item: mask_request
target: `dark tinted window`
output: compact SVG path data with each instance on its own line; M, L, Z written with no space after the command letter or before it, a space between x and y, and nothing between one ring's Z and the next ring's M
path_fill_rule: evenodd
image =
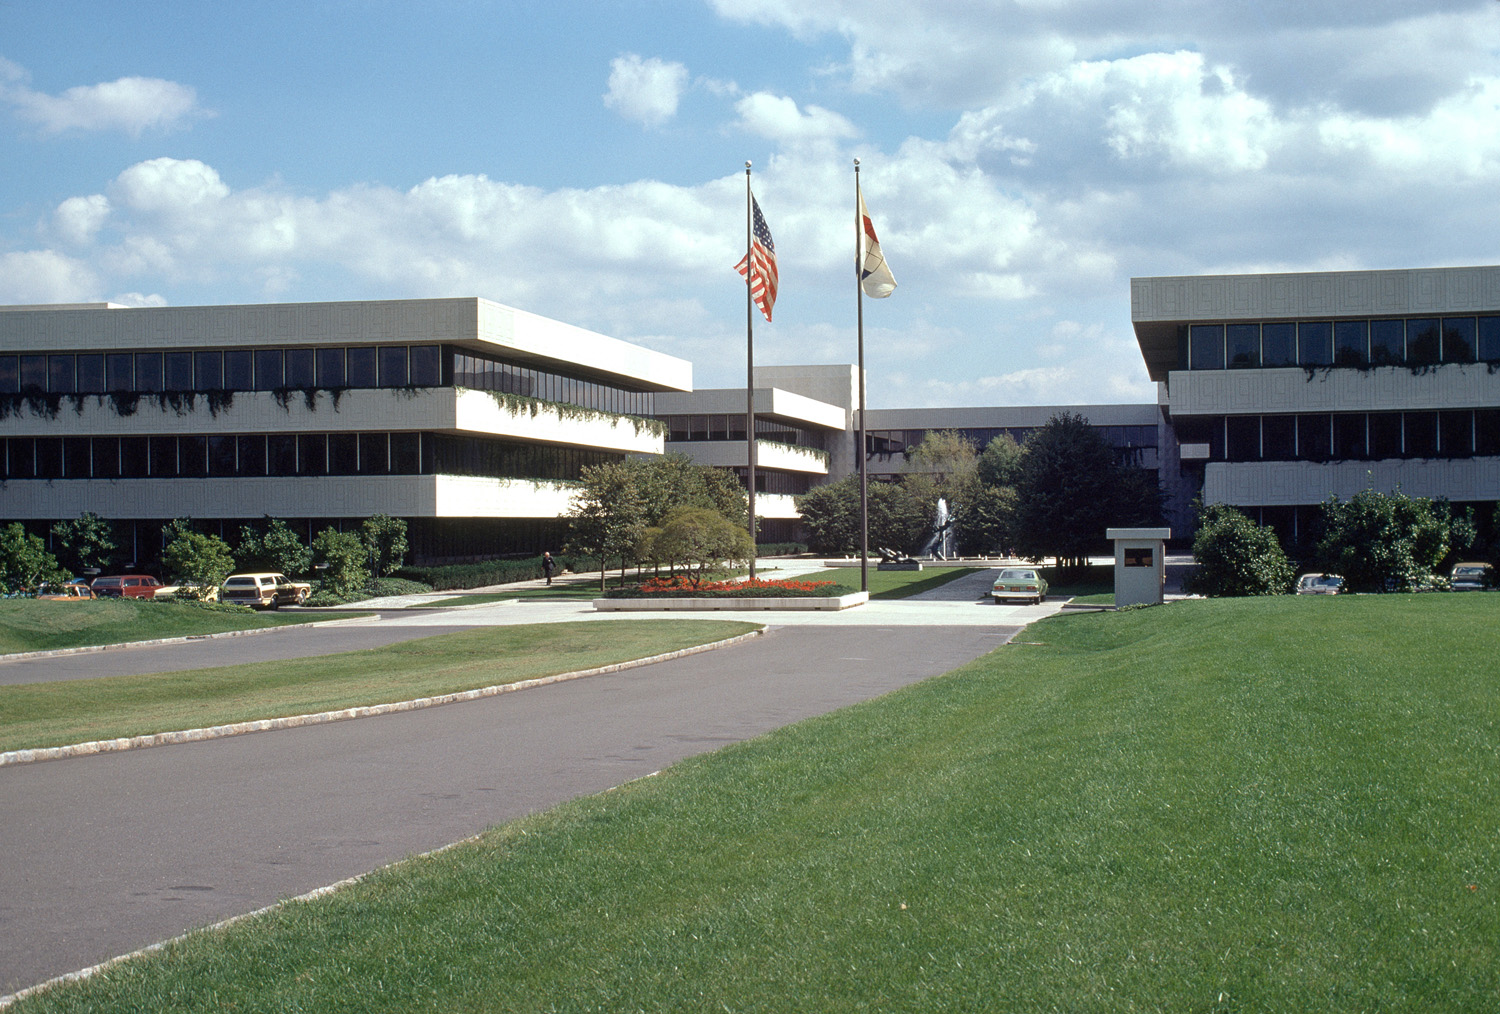
M89 478L91 474L91 440L86 437L68 437L63 439L64 478Z
M246 391L254 389L254 370L252 353L248 350L232 350L224 352L224 387L229 390Z
M1295 325L1291 323L1267 323L1262 326L1261 331L1263 365L1267 367L1279 367L1296 365L1296 332Z
M262 435L239 436L237 440L238 448L237 474L243 476L262 476L266 474L266 438Z
M357 473L358 457L358 443L356 434L348 433L328 434L328 473L335 475L353 475Z
M1409 458L1431 458L1437 456L1437 412L1413 412L1404 414L1405 444L1405 456Z
M368 347L347 349L347 386L359 388L372 388L376 386L376 349Z
M224 386L223 369L224 357L221 351L201 351L194 353L194 381L195 389L200 391L221 390Z
M129 353L112 353L106 355L106 386L108 391L115 392L134 391L133 358Z
M297 436L298 448L298 474L315 476L327 474L327 443L325 434L301 434Z
M142 392L159 392L163 390L163 361L161 352L154 353L140 353L135 355L135 390Z
M1260 418L1256 416L1229 416L1227 420L1227 455L1229 461L1251 461L1260 459Z
M146 437L125 437L120 439L120 475L124 478L144 478L149 476L148 440Z
M296 474L296 460L297 438L291 434L275 434L267 437L267 473L274 476L291 476Z
M254 368L255 372L254 389L263 391L276 389L285 386L282 349L259 349L254 351Z
M1362 413L1357 414L1337 414L1333 416L1333 457L1345 459L1362 459L1366 457L1366 416Z
M1297 416L1298 457L1302 460L1322 461L1329 459L1331 448L1331 419L1329 415L1318 414Z
M177 442L178 448L179 474L183 476L199 476L206 475L208 470L208 440L206 436L194 435L179 438Z
M178 440L174 437L159 437L149 438L149 472L152 477L176 477L178 473Z
M1331 365L1333 361L1333 339L1331 322L1321 321L1319 322L1303 322L1298 324L1298 347L1299 365L1308 366L1318 366Z
M49 355L48 360L48 389L53 392L62 393L74 393L76 389L75 357L71 355Z
M1193 325L1190 329L1190 344L1191 368L1195 370L1224 369L1224 325ZM553 400L545 390L542 396L545 400Z
M77 358L77 389L79 393L102 393L106 391L104 356L100 354L80 354Z
M1373 413L1368 416L1368 448L1370 457L1376 459L1399 458L1403 453L1402 430L1402 421L1400 413Z
M1339 365L1364 365L1368 359L1368 348L1369 332L1368 321L1339 321L1334 323L1335 363Z
M92 443L93 476L100 478L118 478L120 474L120 442L118 438L106 437L94 437Z
M40 479L57 479L63 477L63 448L62 439L41 437L35 440L35 476Z
M413 346L410 350L410 384L414 386L437 386L441 384L441 375L439 347L435 346Z
M1374 365L1395 365L1405 362L1405 323L1401 320L1375 320L1370 322L1370 362Z
M15 355L0 356L0 393L17 393L19 389L19 357Z
M1416 365L1427 365L1439 362L1440 344L1440 333L1437 319L1420 318L1407 320L1407 362Z
M1500 317L1491 316L1478 318L1478 336L1477 340L1478 358L1482 361L1495 361L1500 360Z
M175 392L194 391L193 374L193 354L188 352L171 352L164 355L165 390Z
M1475 454L1482 456L1500 456L1500 409L1482 409L1475 412Z
M1288 415L1270 415L1262 418L1263 457L1268 460L1293 460L1295 456L1295 417Z
M378 366L380 387L403 387L408 385L409 381L407 350L405 346L388 346L379 348Z
M1228 363L1231 368L1253 368L1260 366L1260 327L1255 324L1232 324L1227 326Z
M314 349L287 349L285 355L285 383L287 387L308 388L316 386L314 360Z
M402 475L417 474L421 471L420 450L420 433L392 433L390 437L390 447L391 473Z
M1443 362L1458 363L1474 362L1476 355L1477 333L1475 318L1469 317L1444 318L1442 322L1442 341L1441 354Z
M1443 457L1454 458L1466 458L1472 456L1474 451L1474 414L1470 411L1447 411L1439 413L1439 428L1440 453Z
M21 355L19 364L20 376L20 388L22 392L45 392L47 388L47 357L43 355Z
M388 440L387 433L365 433L359 435L359 473L369 475L382 475L389 473Z
M316 350L316 385L325 388L340 388L346 385L345 373L344 350L341 346L336 348L320 348Z
M232 476L236 474L236 439L232 436L216 436L207 437L208 474L212 476Z

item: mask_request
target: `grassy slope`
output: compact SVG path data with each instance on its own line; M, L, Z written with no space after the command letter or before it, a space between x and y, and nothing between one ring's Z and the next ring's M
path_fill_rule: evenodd
M922 571L880 571L872 563L867 571L871 599L901 599L935 588L974 572L974 568L935 568ZM836 568L803 575L798 580L818 581L831 580L855 590L859 589L861 571L857 568Z
M31 599L0 599L0 654L119 643L141 640L261 628L328 618L321 614L262 612L221 612L184 604L121 599L80 602L42 601Z
M1025 640L937 680L676 766L661 775L509 825L437 858L403 864L333 896L173 947L166 953L18 1006L15 1010L453 1011L565 1010L1454 1011L1493 1010L1500 984L1500 748L1493 637L1500 595L1191 601L1151 610L1059 616L1029 627Z
M432 696L606 665L727 638L757 628L758 624L705 620L636 620L606 623L587 622L478 628L363 651L295 660L146 675L0 686L0 750L33 748L325 711Z

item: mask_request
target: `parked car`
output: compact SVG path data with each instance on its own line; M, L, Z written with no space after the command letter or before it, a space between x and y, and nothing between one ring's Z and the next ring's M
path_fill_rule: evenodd
M1008 599L1030 600L1037 605L1047 600L1048 583L1035 569L1025 568L1006 568L1001 570L992 587L991 594L998 605Z
M154 598L157 590L163 586L158 579L149 575L129 574L127 575L101 576L93 579L91 586L97 596L107 597Z
M286 604L301 605L311 592L311 584L292 581L280 573L267 572L230 575L220 587L219 598L221 602L246 605L256 608L278 608Z
M1465 591L1482 590L1488 586L1492 578L1493 566L1484 562L1462 562L1454 564L1450 576L1450 586L1452 591Z
M1341 575L1308 573L1300 576L1296 585L1296 595L1336 595L1342 591L1344 584L1344 579Z
M44 584L39 587L35 597L42 600L67 601L87 601L94 600L98 597L88 585L78 582L69 582L62 585Z

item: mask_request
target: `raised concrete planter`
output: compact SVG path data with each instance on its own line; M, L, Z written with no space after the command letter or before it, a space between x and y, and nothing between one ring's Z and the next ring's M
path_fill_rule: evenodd
M774 597L708 597L608 598L594 599L592 603L596 611L729 611L733 610L822 611L837 611L865 604L869 598L869 593L863 591L840 596Z
M919 561L903 561L901 562L880 562L876 568L880 571L923 571L923 563Z

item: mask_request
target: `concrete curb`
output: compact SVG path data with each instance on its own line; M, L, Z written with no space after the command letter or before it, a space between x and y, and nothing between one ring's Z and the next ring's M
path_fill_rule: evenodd
M683 657L740 643L764 633L762 629L718 641L657 655L596 668L443 695L335 711L245 722L219 726L88 742L57 747L27 749L0 753L0 767L181 743L196 742L250 733L294 728L409 711L495 696L500 694L592 676L617 672Z
M380 618L376 615L284 624L271 627L135 641L0 655L0 664L8 662L106 651L145 646L156 646L204 640L267 634L298 630L316 626L337 626L373 622Z
M601 598L592 600L592 607L599 612L652 611L839 611L866 604L869 600L869 593L861 591L839 596L809 597L677 597Z

